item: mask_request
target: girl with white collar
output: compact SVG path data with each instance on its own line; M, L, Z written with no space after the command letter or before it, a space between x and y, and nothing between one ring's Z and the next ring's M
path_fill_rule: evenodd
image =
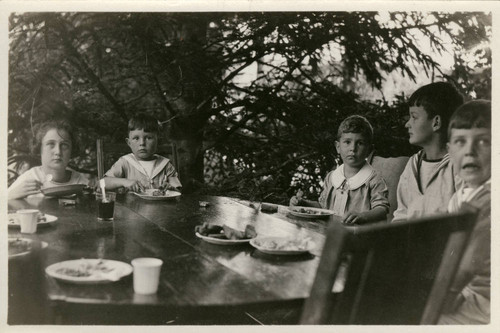
M317 202L303 199L301 191L289 201L291 206L299 205L325 208L333 211L335 215L342 216L342 222L346 224L361 224L386 220L389 209L388 190L384 181L366 161L368 156L372 149L373 129L367 119L358 115L354 115L347 118L340 124L337 135L336 148L344 163L334 170L328 173L325 178L323 190Z

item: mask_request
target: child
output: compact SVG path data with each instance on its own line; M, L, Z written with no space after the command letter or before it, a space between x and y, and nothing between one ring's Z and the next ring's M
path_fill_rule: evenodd
M387 187L383 179L379 177L371 166L365 161L372 149L373 130L367 119L361 116L354 115L347 118L340 124L337 135L336 148L344 163L325 177L324 188L317 202L303 200L300 192L290 200L290 205L302 205L326 208L334 211L335 215L342 216L342 222L348 224L360 224L385 220L389 209L388 194Z
M414 145L422 147L421 151L411 157L401 175L397 191L397 199L398 205L392 221L408 219L431 214L446 212L447 205L457 186L451 163L446 149L447 135L447 128L450 117L454 110L463 103L463 98L451 84L443 82L438 82L423 86L413 93L409 101L409 111L410 117L405 126L409 132L409 142Z
M454 113L450 121L448 149L452 163L463 183L451 199L448 208L450 213L458 211L463 202L478 208L478 218L449 294L453 304L451 312L440 317L439 324L488 324L490 320L491 244L491 102L483 100L477 100L465 104Z
M41 156L41 166L37 166L30 169L17 178L13 184L8 189L8 196L9 200L37 196L44 197L40 190L41 187L50 187L67 185L72 184L83 184L88 185L89 180L83 175L75 171L67 169L72 153L75 149L73 131L71 126L66 120L49 120L38 126L32 147L32 153L40 152Z
M145 115L140 115L129 120L128 127L128 138L126 138L126 142L133 152L123 156L106 172L104 179L105 179L106 188L111 190L120 188L124 188L136 192L140 192L147 188L163 188L178 189L182 186L178 178L177 172L169 159L156 154L158 135L160 128L157 120L152 117Z

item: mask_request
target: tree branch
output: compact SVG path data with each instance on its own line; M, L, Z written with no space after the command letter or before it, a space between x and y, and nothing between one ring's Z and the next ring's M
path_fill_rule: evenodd
M69 33L66 28L63 21L60 17L56 16L54 20L54 27L59 31L64 47L69 54L78 61L83 70L83 73L96 85L99 90L103 95L111 104L116 112L126 121L128 119L124 109L112 95L99 78L93 71L90 67L86 62L80 53L73 47L72 42L69 36ZM51 20L46 20L47 24ZM80 68L77 69L81 70Z

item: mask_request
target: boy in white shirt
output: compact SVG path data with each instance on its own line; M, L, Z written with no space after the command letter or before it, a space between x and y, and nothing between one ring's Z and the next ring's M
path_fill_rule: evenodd
M439 324L488 324L490 320L491 259L491 113L491 102L484 100L476 100L465 104L456 110L450 121L448 149L452 163L463 183L450 200L448 208L449 212L458 212L464 202L478 210L478 217L454 280L448 295L448 304L452 304L448 312L440 318Z
M393 221L402 220L446 212L446 208L451 197L458 187L457 183L446 147L448 122L452 114L463 102L463 98L451 84L444 82L436 82L421 87L412 94L409 100L409 111L410 117L405 126L408 130L410 144L422 147L421 151L411 156L400 178L397 190L397 208L394 214Z
M104 179L105 179L106 188L111 190L120 188L124 188L136 192L141 192L147 188L157 188L178 189L182 186L178 178L178 174L171 162L165 157L155 154L157 149L158 135L160 130L158 122L155 118L145 115L139 115L129 120L128 127L128 138L125 140L133 152L123 156L106 172Z

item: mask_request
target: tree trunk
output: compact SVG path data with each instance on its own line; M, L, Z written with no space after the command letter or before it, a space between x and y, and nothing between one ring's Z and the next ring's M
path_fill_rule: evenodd
M179 172L183 189L188 192L194 190L198 185L203 183L203 129L207 120L203 113L206 108L211 106L208 102L201 110L197 109L200 102L208 97L201 78L208 77L206 73L197 72L192 68L199 68L196 63L199 53L191 48L187 47L190 51L174 71L182 73L177 82L170 82L171 86L178 89L167 89L167 95L173 108L176 112L175 117L170 123L167 135L178 146L179 162ZM178 38L181 43L188 43L192 46L197 44L201 48L206 42L207 22L199 17L185 20L179 23ZM181 84L182 94L178 96L179 86ZM168 96L170 91L173 96Z

